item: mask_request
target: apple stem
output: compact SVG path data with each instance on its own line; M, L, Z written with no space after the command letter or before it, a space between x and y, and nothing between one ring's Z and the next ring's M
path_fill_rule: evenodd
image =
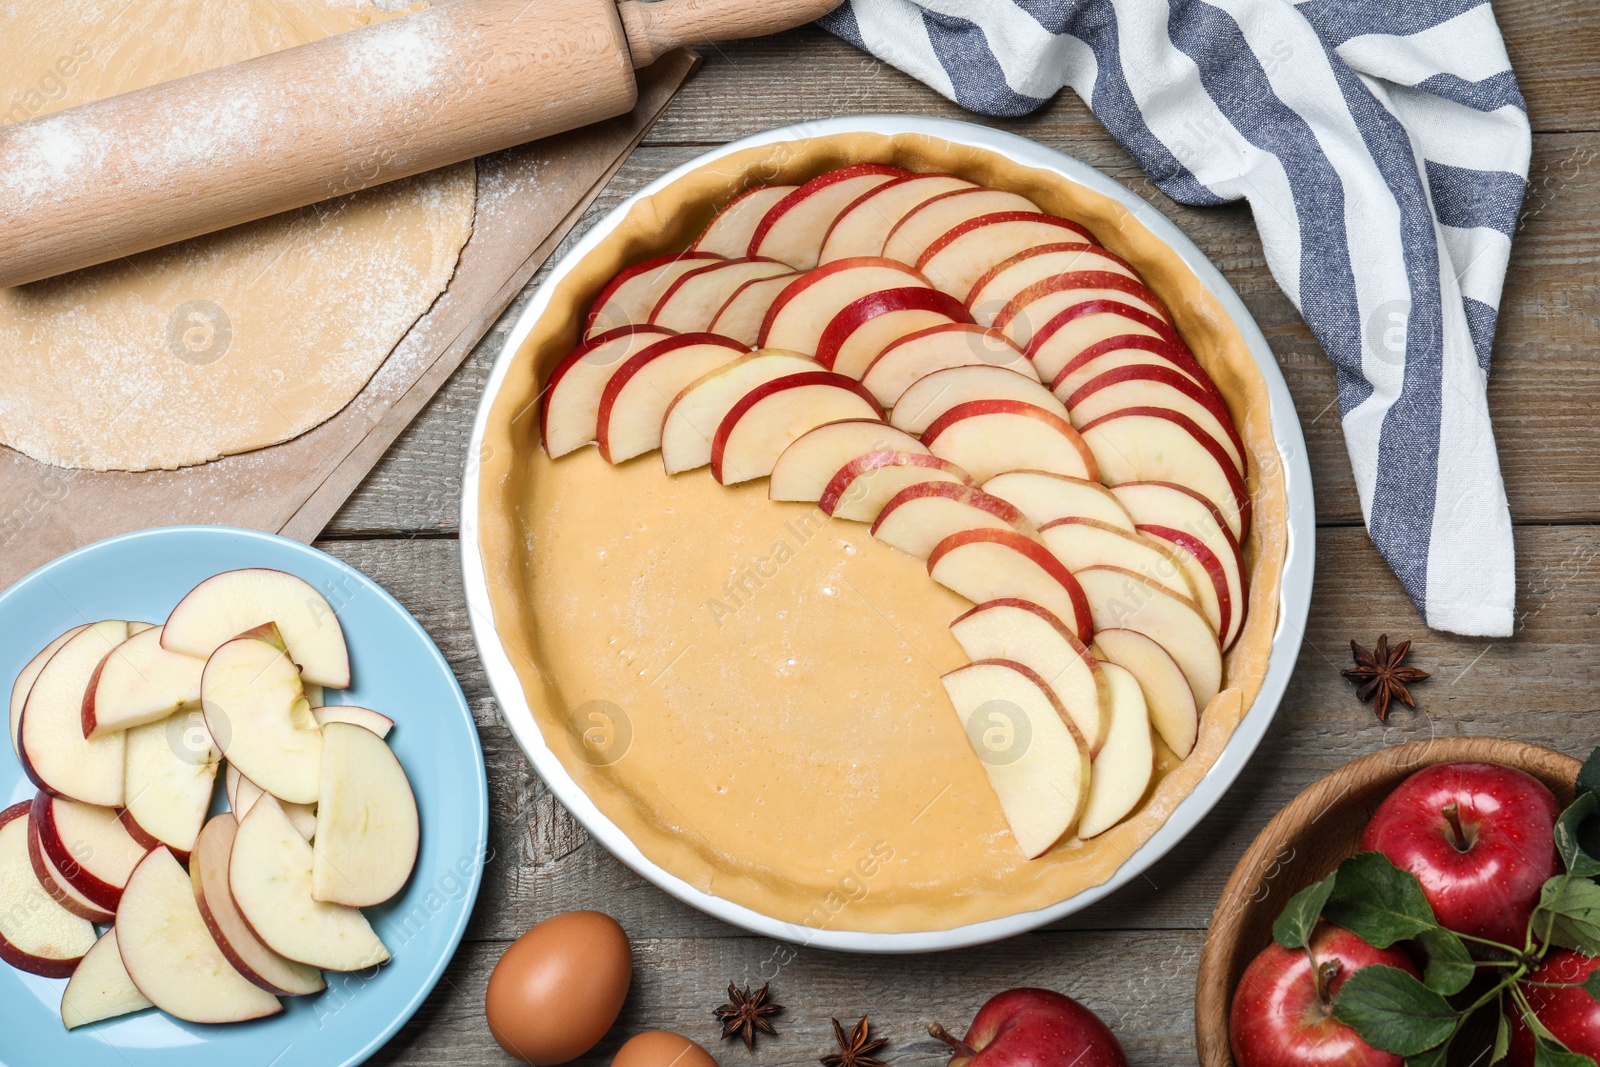
M934 1037L942 1041L964 1056L973 1057L977 1055L978 1051L966 1042L949 1033L941 1024L935 1022L928 1025L928 1032Z
M1316 963L1313 970L1315 990L1319 1000L1325 1007L1331 1007L1332 998L1330 993L1331 985L1340 972L1342 962L1336 958Z
M1458 852L1466 852L1470 845L1461 822L1459 808L1457 804L1453 802L1444 807L1442 813L1451 829L1452 843Z

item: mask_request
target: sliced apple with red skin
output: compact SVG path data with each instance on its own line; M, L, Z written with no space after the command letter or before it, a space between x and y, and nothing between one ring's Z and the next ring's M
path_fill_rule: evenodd
M716 254L726 257L742 257L747 255L751 237L770 208L796 189L796 185L765 185L754 187L739 195L720 210L690 247L693 252Z
M402 766L382 738L365 728L349 723L328 723L324 728L325 743L321 792L318 799L311 893L316 900L360 908L386 902L403 888L415 865L419 844L420 824L414 794Z
M762 257L743 257L735 259L708 262L682 274L667 287L649 314L648 324L680 333L707 332L713 319L736 291L748 282L794 273L790 267L779 261Z
M748 254L773 257L798 269L809 270L817 265L823 238L840 213L862 195L893 179L907 176L907 172L897 167L868 163L838 168L811 179L789 193L769 208L755 229L748 247Z
M871 535L884 543L924 560L939 542L961 530L979 528L1006 529L1030 536L1035 533L1033 526L1012 505L972 487L948 482L923 482L906 488L886 502L870 530Z
M1110 689L1098 661L1056 615L1033 602L1015 597L981 603L949 624L951 632L971 660L1004 659L1018 662L1041 676L1066 710L1094 756L1102 744L1108 727Z
M1139 683L1132 674L1112 662L1102 668L1108 680L1111 694L1109 724L1104 744L1092 762L1089 793L1077 831L1079 837L1086 840L1098 836L1127 818L1143 797L1154 773L1155 755L1150 715Z
M1122 259L1099 245L1078 240L1065 240L1057 243L1043 244L1024 249L993 266L975 281L963 298L979 323L990 325L1004 307L1029 286L1055 275L1088 271L1100 271L1123 275L1135 280L1140 280L1137 272Z
M1221 647L1214 632L1195 603L1134 572L1120 568L1095 566L1076 572L1075 577L1091 606L1095 630L1130 629L1149 637L1167 651L1187 679L1197 707L1204 708L1221 689L1222 669Z
M821 337L830 322L846 307L860 298L883 289L914 287L932 288L925 279L905 263L880 257L861 257L837 261L802 274L790 282L773 302L762 325L757 343L758 347L771 347L813 355L819 351Z
M684 274L725 257L707 252L690 251L659 256L623 269L603 288L592 303L585 323L585 337L591 339L622 327L644 324L666 290Z
M1094 651L1102 660L1122 667L1137 680L1145 698L1151 722L1165 744L1180 758L1186 758L1194 748L1198 734L1199 710L1186 677L1168 652L1154 640L1134 630L1114 628L1099 631L1095 636Z
M661 452L666 473L675 475L710 463L713 438L725 415L750 389L785 376L822 369L813 360L797 353L774 351L759 351L741 357L713 370L685 387L668 405L662 421Z
M1084 441L1096 457L1102 481L1113 487L1124 482L1161 481L1179 484L1195 491L1214 505L1237 541L1249 527L1251 504L1246 485L1230 461L1223 446L1192 421L1177 412L1158 408L1129 408L1103 415L1079 429Z
M34 873L29 853L29 802L20 802L0 811L0 960L29 973L49 978L69 977L97 939L91 922L68 911L53 899Z
M968 474L953 464L925 452L885 450L861 455L849 461L829 480L818 502L818 507L831 517L869 523L874 522L888 501L909 486L928 481L947 482L970 486L975 484Z
M1173 483L1153 482L1128 482L1112 490L1144 533L1169 543L1181 558L1186 554L1194 558L1215 585L1223 620L1217 628L1225 649L1231 646L1243 625L1248 601L1248 584L1241 549L1216 506L1195 491Z
M19 724L19 757L28 776L41 790L102 807L120 807L124 799L124 737L117 733L93 740L84 738L82 726L82 703L90 678L105 655L126 640L127 624L119 620L108 620L89 625L61 646L39 673L27 696Z
M213 938L203 918L188 874L166 849L157 849L148 854L132 875L116 925L121 956L128 975L141 994L166 1013L193 1023L237 1022L269 1016L282 1010L277 997L253 984L235 970Z
M1070 628L1081 643L1093 633L1089 601L1073 574L1036 538L1012 530L972 529L951 535L938 544L928 558L927 571L935 581L977 604L1004 599L1028 600L1051 612Z
M1068 422L1049 410L1015 400L974 400L951 407L923 431L922 440L932 453L959 465L982 483L1007 470L1040 469L1086 479L1097 478L1095 457Z
M1029 860L1043 854L1074 829L1082 813L1091 788L1090 748L1042 678L1018 662L997 659L976 662L945 675L941 679L953 703L958 719L983 767L1022 854Z
M945 368L919 378L900 395L891 413L890 424L912 433L923 433L930 424L956 405L976 400L1011 400L1030 404L1066 419L1068 410L1038 381L1005 367L986 365L972 365Z
M958 299L965 299L976 282L997 264L1024 250L1040 245L1080 239L1093 244L1093 236L1079 223L1034 211L999 211L970 218L943 233L925 249L915 265L941 290Z
M883 255L911 265L918 262L926 250L945 234L974 218L999 212L1020 212L1044 214L1037 206L1019 194L983 187L958 189L935 196L909 209L889 232L884 244Z
M30 817L41 848L50 861L50 869L55 872L91 905L105 913L115 913L131 872L149 849L131 836L116 810L53 797L41 792L35 797L30 809Z
M359 909L316 900L312 893L314 849L289 822L271 796L263 796L237 828L229 868L229 885L240 913L256 937L269 948L288 959L326 970L351 972L382 964L391 956Z
M861 297L841 309L828 324L818 340L816 359L825 367L858 379L884 349L902 337L931 327L954 322L970 322L970 317L960 302L938 291L919 286L880 290Z
M1039 529L1040 537L1057 557L1073 572L1091 566L1118 566L1142 575L1175 593L1198 601L1186 569L1169 549L1137 532L1129 532L1096 520L1069 516L1046 524Z
M725 486L769 475L782 452L802 435L826 423L846 419L883 418L883 410L858 381L830 372L817 370L783 377L754 386L732 405L720 423L711 443L711 472L715 480Z
M154 1006L138 990L130 978L122 961L115 928L102 934L76 967L63 993L60 1012L64 1027L69 1030L80 1026L133 1013Z
M559 362L546 383L540 411L540 432L543 446L550 458L558 458L594 441L602 397L607 383L631 356L673 335L671 331L651 326L626 326L595 336L576 347Z
M93 903L70 883L44 849L40 841L38 824L30 818L27 844L29 859L37 882L53 900L70 913L98 925L108 924L114 921L114 913Z
M225 773L225 785L232 815L236 822L241 822L257 802L265 793L261 788L242 775L230 763ZM279 800L279 805L285 815L306 840L311 840L315 833L316 819L316 804L291 803Z
M1055 395L1062 398L1071 396L1089 382L1106 374L1130 368L1150 367L1175 371L1203 389L1215 392L1215 384L1188 351L1166 339L1148 334L1140 335L1114 335L1092 344L1057 366L1057 359L1066 353L1064 348L1053 349L1049 357L1055 372L1047 381Z
M82 700L82 727L86 737L93 739L163 719L176 712L197 709L199 702L199 679L205 660L164 649L161 644L161 627L149 627L108 652L94 672Z
M238 973L266 992L281 996L311 995L327 987L319 969L286 958L266 947L251 931L233 899L229 881L230 862L238 823L230 816L222 813L209 820L199 836L189 864L190 879L201 915L217 946Z
M710 333L682 334L661 340L630 356L605 385L598 412L596 437L601 455L609 463L619 463L659 448L663 419L668 405L688 385L749 351L743 344Z
M949 174L913 174L907 177L894 179L863 194L844 208L830 226L822 244L819 262L825 264L841 259L866 255L881 256L889 233L907 212L936 196L959 189L977 188L973 183Z
M1038 470L1019 470L1000 474L984 483L984 490L1013 504L1038 527L1070 516L1092 519L1132 533L1136 527L1133 520L1112 492L1099 482Z
M364 707L353 705L329 705L312 708L312 715L321 726L332 722L345 722L364 727L382 738L386 738L394 725L394 719L380 713Z
M297 671L274 627L267 626L222 644L208 660L202 680L202 700L206 725L225 758L253 783L275 796L294 803L314 803L318 797L322 748L321 729L312 715Z
M203 711L179 712L168 720L146 724L128 731L127 762L127 804L122 817L139 829L134 837L158 842L170 848L181 862L185 862L205 820L221 756L206 726Z
M1005 332L1020 347L1027 348L1040 328L1066 309L1095 300L1113 301L1127 305L1170 324L1170 317L1158 298L1141 282L1119 273L1088 271L1056 275L1030 285L1004 306L994 320L993 326Z
M1091 347L1112 337L1129 335L1153 337L1165 341L1182 352L1186 348L1170 325L1140 309L1117 300L1089 300L1063 310L1042 325L1029 324L1035 328L1030 342L1024 346L1041 379L1054 385L1061 370ZM1055 389L1058 396L1064 395L1060 389Z
M223 572L200 583L178 603L162 629L162 646L188 656L209 657L224 643L252 630L272 624L305 682L335 689L345 689L351 684L348 651L336 613L323 595L303 579L279 569L251 568Z
M790 272L747 282L734 291L712 319L707 331L728 337L745 345L755 345L768 312L774 302L790 283L800 277L800 272Z
M1026 356L997 331L987 330L968 323L952 323L927 328L901 338L884 349L862 375L861 381L885 407L896 407L904 393L917 381L939 370L965 366L1002 367L1037 381L1038 374Z
M1226 405L1217 394L1196 384L1187 376L1171 369L1147 366L1121 368L1103 373L1085 383L1064 399L1074 425L1082 425L1110 412L1130 408L1168 408L1185 416L1203 429L1222 446L1242 478L1247 472L1245 450Z
M22 711L28 694L34 682L47 661L65 643L84 629L86 625L79 625L55 637L27 663L14 681L10 696L9 715L10 738L14 753L20 755L18 732Z
M768 494L771 500L817 502L833 476L854 457L889 450L927 454L927 449L912 435L888 426L878 419L856 418L826 423L800 436L781 453L774 465L769 481Z

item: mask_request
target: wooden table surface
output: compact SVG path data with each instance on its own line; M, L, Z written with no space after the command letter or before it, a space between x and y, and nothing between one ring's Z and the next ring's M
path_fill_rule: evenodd
M1298 791L1340 763L1383 746L1445 734L1494 734L1526 739L1582 756L1600 741L1600 657L1596 656L1600 542L1592 525L1600 514L1600 215L1600 13L1590 0L1497 0L1496 5L1535 128L1531 182L1503 301L1489 396L1518 537L1518 625L1512 640L1468 640L1427 631L1365 534L1339 425L1333 370L1306 326L1270 277L1246 206L1189 210L1163 197L1069 90L1030 118L993 123L1071 154L1125 182L1173 219L1225 273L1263 329L1293 392L1308 443L1320 530L1313 605L1294 679L1265 740L1236 785L1182 845L1109 900L1045 930L985 948L925 956L875 958L796 948L745 933L684 906L630 872L587 836L537 780L500 719L472 645L458 573L458 491L471 421L493 358L522 303L518 301L333 521L318 544L386 585L419 619L451 660L474 711L489 767L492 857L468 936L434 995L373 1063L506 1064L481 1014L487 977L508 942L543 917L573 909L600 909L617 917L634 941L635 984L614 1032L580 1064L606 1065L623 1038L646 1028L672 1028L704 1043L726 1066L812 1064L832 1047L828 1017L872 1016L890 1066L943 1064L940 1048L924 1031L930 1018L963 1028L987 996L1014 985L1045 985L1079 998L1109 1021L1136 1065L1193 1064L1193 975L1211 911L1233 864L1262 825ZM762 41L705 48L706 64L592 210L592 219L662 172L711 146L771 127L846 113L889 112L971 117L921 85L817 30L808 28ZM1415 639L1413 663L1432 672L1415 712L1402 708L1383 726L1340 676L1352 636L1368 645L1383 632ZM769 980L787 1011L753 1056L737 1043L719 1045L711 1012L728 984Z

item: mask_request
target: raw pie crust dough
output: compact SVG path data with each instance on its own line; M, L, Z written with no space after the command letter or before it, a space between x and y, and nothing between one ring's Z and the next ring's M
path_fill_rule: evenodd
M1264 381L1233 323L1176 254L1115 202L1051 173L1026 168L986 151L923 137L851 134L751 150L703 167L634 207L622 225L565 278L521 349L489 414L483 454L480 536L496 628L513 661L542 736L584 792L654 863L698 888L773 917L819 929L899 932L943 929L1048 906L1104 881L1155 832L1213 764L1260 688L1277 619L1278 584L1286 546L1286 502ZM1244 550L1251 581L1249 619L1226 660L1225 689L1204 712L1198 746L1185 762L1159 747L1158 780L1131 818L1090 842L1070 840L1035 861L1023 860L938 678L966 661L946 624L969 605L927 578L924 563L872 540L864 524L830 520L811 505L767 501L765 481L725 489L704 469L669 479L654 453L612 468L591 447L552 463L537 444L537 395L552 366L575 342L588 301L620 267L686 244L719 206L749 184L802 181L832 168L866 160L952 173L1028 196L1045 209L1082 221L1165 297L1183 335L1224 393L1247 446L1256 519ZM611 762L591 766L574 738L592 729L609 735Z
M355 397L405 333L445 288L471 230L476 196L474 164L467 163L0 294L0 442L48 464L97 470L173 469L289 440L331 417ZM0 11L0 125L360 27L391 16L362 0L11 0ZM20 195L41 175L0 175L0 194ZM43 157L48 165L71 165L73 148L66 145ZM174 131L173 137L196 137L196 151L205 151L205 131ZM218 102L217 123L228 122L228 102Z

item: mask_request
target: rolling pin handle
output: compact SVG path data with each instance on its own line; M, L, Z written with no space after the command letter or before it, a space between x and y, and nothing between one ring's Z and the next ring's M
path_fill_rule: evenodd
M842 0L657 0L653 2L623 0L618 6L633 66L638 69L648 66L669 50L710 40L732 40L775 33L816 19L837 7Z

